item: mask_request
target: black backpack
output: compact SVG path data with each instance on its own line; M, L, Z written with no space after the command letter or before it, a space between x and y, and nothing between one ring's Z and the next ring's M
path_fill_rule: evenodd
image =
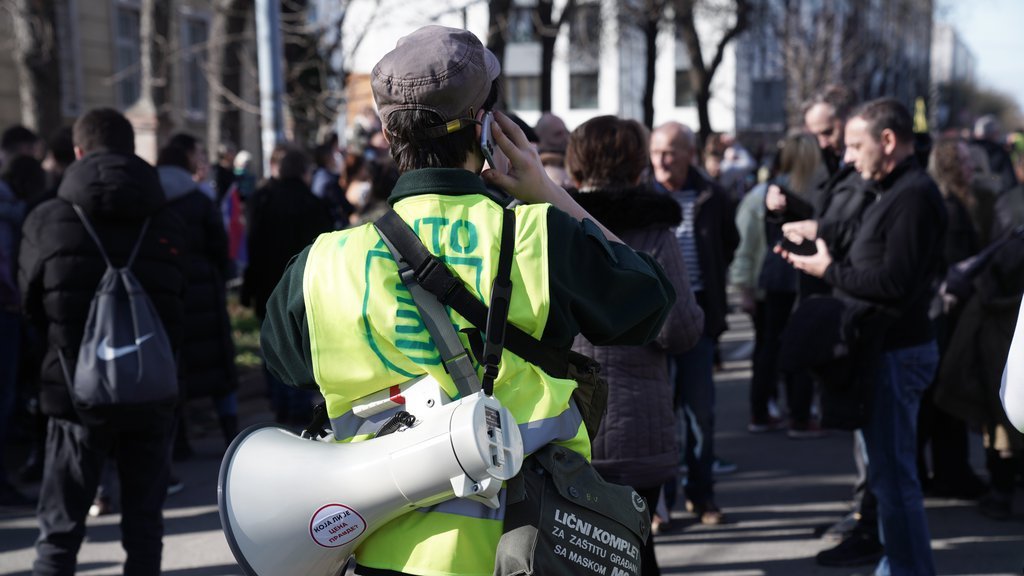
M152 302L130 269L150 224L147 218L125 265L117 268L112 264L98 236L80 206L72 206L99 249L107 267L92 298L74 372L70 373L62 353L60 359L75 409L84 420L90 420L89 415L108 416L113 412L149 405L174 403L178 396L177 364L167 334Z

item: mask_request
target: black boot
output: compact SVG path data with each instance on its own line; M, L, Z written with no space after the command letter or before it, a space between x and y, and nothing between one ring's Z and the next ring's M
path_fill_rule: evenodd
M1012 506L1014 486L1014 478L1016 462L1013 458L1003 458L996 450L986 450L986 463L990 476L991 491L979 501L979 511L986 516L998 520L1008 520L1012 514Z

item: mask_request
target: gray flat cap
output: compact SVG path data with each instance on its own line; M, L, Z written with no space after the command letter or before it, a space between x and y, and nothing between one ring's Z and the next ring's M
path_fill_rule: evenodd
M425 110L438 113L445 122L469 116L471 108L475 112L485 101L490 91L492 83L500 73L500 66L494 54L485 48L476 36L465 30L432 25L421 28L399 40L395 49L384 56L372 70L371 87L381 118L386 125L389 114L397 110Z

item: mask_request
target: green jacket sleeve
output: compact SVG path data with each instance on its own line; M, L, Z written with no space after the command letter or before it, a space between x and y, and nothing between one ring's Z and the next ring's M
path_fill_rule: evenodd
M290 261L281 280L270 296L261 332L261 347L266 365L271 374L287 385L314 390L318 389L313 373L310 339L302 289L304 272L310 248L307 247Z
M676 297L673 287L659 264L650 256L636 251L621 243L608 241L594 222L587 220L582 222L553 207L548 209L550 298L551 308L542 339L554 345L568 345L579 332L596 345L643 345L655 339Z

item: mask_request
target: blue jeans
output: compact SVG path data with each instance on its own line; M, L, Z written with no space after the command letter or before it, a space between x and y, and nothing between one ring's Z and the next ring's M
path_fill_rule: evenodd
M935 341L925 344L882 353L867 420L863 431L870 464L868 468L870 486L877 499L881 537L886 553L876 569L876 575L931 575L935 573L921 487L917 473L916 456L916 434L918 414L922 394L934 378L938 364L938 351Z
M715 393L713 377L714 349L714 339L703 334L695 346L689 351L674 357L676 365L676 402L685 416L687 435L685 451L685 462L688 469L685 487L686 498L699 506L713 501L712 471L714 456L714 415Z

